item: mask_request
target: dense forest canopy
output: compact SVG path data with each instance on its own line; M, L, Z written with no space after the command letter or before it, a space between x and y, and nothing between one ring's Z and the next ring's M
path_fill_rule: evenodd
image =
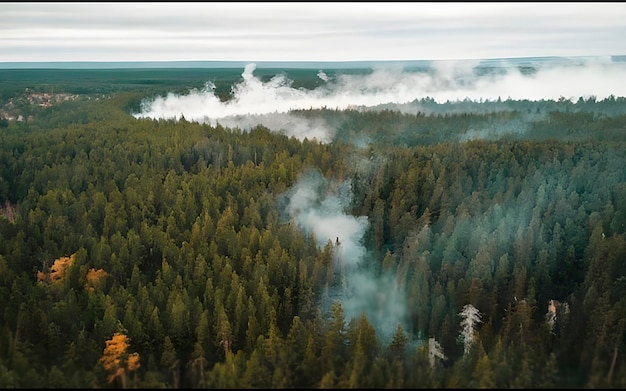
M348 106L324 88L330 79L342 86L380 76L376 71L233 69L137 69L129 70L0 70L0 387L134 388L351 387L436 388L626 387L626 98L618 95L528 99L509 97L476 100L426 96L400 101L373 99L387 84L379 78L378 90L363 88L364 99ZM266 102L277 111L260 112ZM494 78L494 69L477 72ZM525 68L521 73L532 76L538 71ZM202 110L214 107L216 116Z

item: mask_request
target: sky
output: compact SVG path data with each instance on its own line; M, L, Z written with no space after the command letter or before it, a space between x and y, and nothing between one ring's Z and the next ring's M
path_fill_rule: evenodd
M475 59L560 56L605 56L626 55L626 3L614 2L497 3L411 2L248 2L137 3L127 2L74 3L52 2L2 2L0 6L0 62L101 61L366 61Z

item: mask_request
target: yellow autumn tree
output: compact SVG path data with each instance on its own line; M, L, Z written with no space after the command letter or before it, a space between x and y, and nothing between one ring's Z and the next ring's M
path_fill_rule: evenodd
M98 269L90 268L86 276L87 281L85 285L85 289L92 292L96 290L96 289L100 290L104 287L105 280L108 275L108 273L102 269Z
M55 260L53 266L49 268L49 272L38 271L37 276L38 281L59 284L63 282L67 269L71 267L73 263L75 258L75 253L69 257L61 257Z
M99 361L103 367L109 374L107 379L108 383L112 383L119 379L123 388L126 388L127 378L126 373L137 370L140 366L138 353L128 353L129 341L128 337L121 333L114 333L111 339L106 341L106 345L104 349L103 354Z

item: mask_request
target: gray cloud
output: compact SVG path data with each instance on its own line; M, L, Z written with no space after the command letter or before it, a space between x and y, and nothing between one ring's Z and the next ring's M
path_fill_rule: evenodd
M498 57L608 55L624 54L623 38L626 34L626 3L390 3L41 3L0 3L0 61L82 61L81 50L89 60L112 61L146 61L191 59L196 60L282 61L327 61L494 58ZM42 40L55 50L40 51ZM125 51L124 47L135 47L137 55Z

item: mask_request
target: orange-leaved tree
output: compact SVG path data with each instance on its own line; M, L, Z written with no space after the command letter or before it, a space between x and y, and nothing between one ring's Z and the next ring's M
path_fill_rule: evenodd
M138 353L128 353L129 341L128 337L124 334L115 332L111 339L106 341L106 347L104 348L103 355L99 361L103 367L109 374L107 379L108 383L112 383L118 379L121 382L122 388L126 388L127 377L126 376L127 372L137 370L140 366Z
M85 283L85 287L88 291L92 292L96 290L102 290L105 283L106 278L108 275L108 273L102 269L90 268L86 276L87 282Z
M49 268L49 272L44 272L38 271L37 276L38 281L42 281L50 283L59 283L63 282L66 272L73 264L75 259L75 253L69 257L61 257L55 260L53 266Z

